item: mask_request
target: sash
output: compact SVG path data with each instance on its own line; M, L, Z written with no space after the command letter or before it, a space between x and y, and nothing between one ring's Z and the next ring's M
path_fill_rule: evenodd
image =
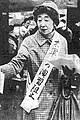
M29 91L27 91L27 93L25 97L20 106L24 109L29 113L32 109L39 107L38 99L43 88L44 87L47 80L51 72L53 67L56 67L49 62L48 61L52 58L50 57L58 56L60 51L60 45L58 37L58 35L59 34L55 33L51 44L48 51L47 50L47 54L46 54L44 59L35 76L32 83L31 83L29 87Z

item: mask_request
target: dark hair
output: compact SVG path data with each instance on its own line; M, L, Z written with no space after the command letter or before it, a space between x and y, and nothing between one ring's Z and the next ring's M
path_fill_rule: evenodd
M24 19L24 21L20 24L23 25L21 24L26 23L26 21L31 20L33 20L33 16L31 16L29 17Z
M35 8L33 12L35 22L37 22L37 18L39 14L45 13L48 14L55 24L58 25L59 23L59 15L57 11L50 7L44 6L38 6L37 8L36 6L36 10Z

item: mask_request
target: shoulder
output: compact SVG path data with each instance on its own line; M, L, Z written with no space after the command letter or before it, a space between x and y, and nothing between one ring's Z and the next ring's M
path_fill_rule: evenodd
M55 30L56 34L56 35L61 42L65 42L66 43L67 42L66 38L56 31Z
M22 45L30 47L36 44L36 33L27 37L23 40Z

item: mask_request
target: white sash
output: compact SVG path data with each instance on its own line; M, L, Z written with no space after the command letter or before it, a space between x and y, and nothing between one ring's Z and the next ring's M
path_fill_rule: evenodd
M29 87L29 92L28 90L27 94L22 102L20 106L24 109L29 113L31 109L33 109L39 107L38 100L38 99L43 88L44 87L47 80L51 72L53 67L55 66L53 65L49 62L48 61L54 56L58 56L60 51L60 47L61 43L60 45L57 33L55 33L51 44L47 53L45 56L45 57L35 76L32 83L31 83Z

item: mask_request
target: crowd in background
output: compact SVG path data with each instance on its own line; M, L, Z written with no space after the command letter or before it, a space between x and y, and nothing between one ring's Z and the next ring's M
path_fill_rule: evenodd
M16 24L14 21L16 20L13 20L13 24L12 25L12 21L10 25L9 23L9 37L8 41L9 45L9 54L11 57L10 58L14 57L16 55L19 48L22 42L25 38L26 37L34 33L37 29L36 28L36 24L34 20L33 21L33 16L29 16L31 17L26 18L20 23L17 22Z

